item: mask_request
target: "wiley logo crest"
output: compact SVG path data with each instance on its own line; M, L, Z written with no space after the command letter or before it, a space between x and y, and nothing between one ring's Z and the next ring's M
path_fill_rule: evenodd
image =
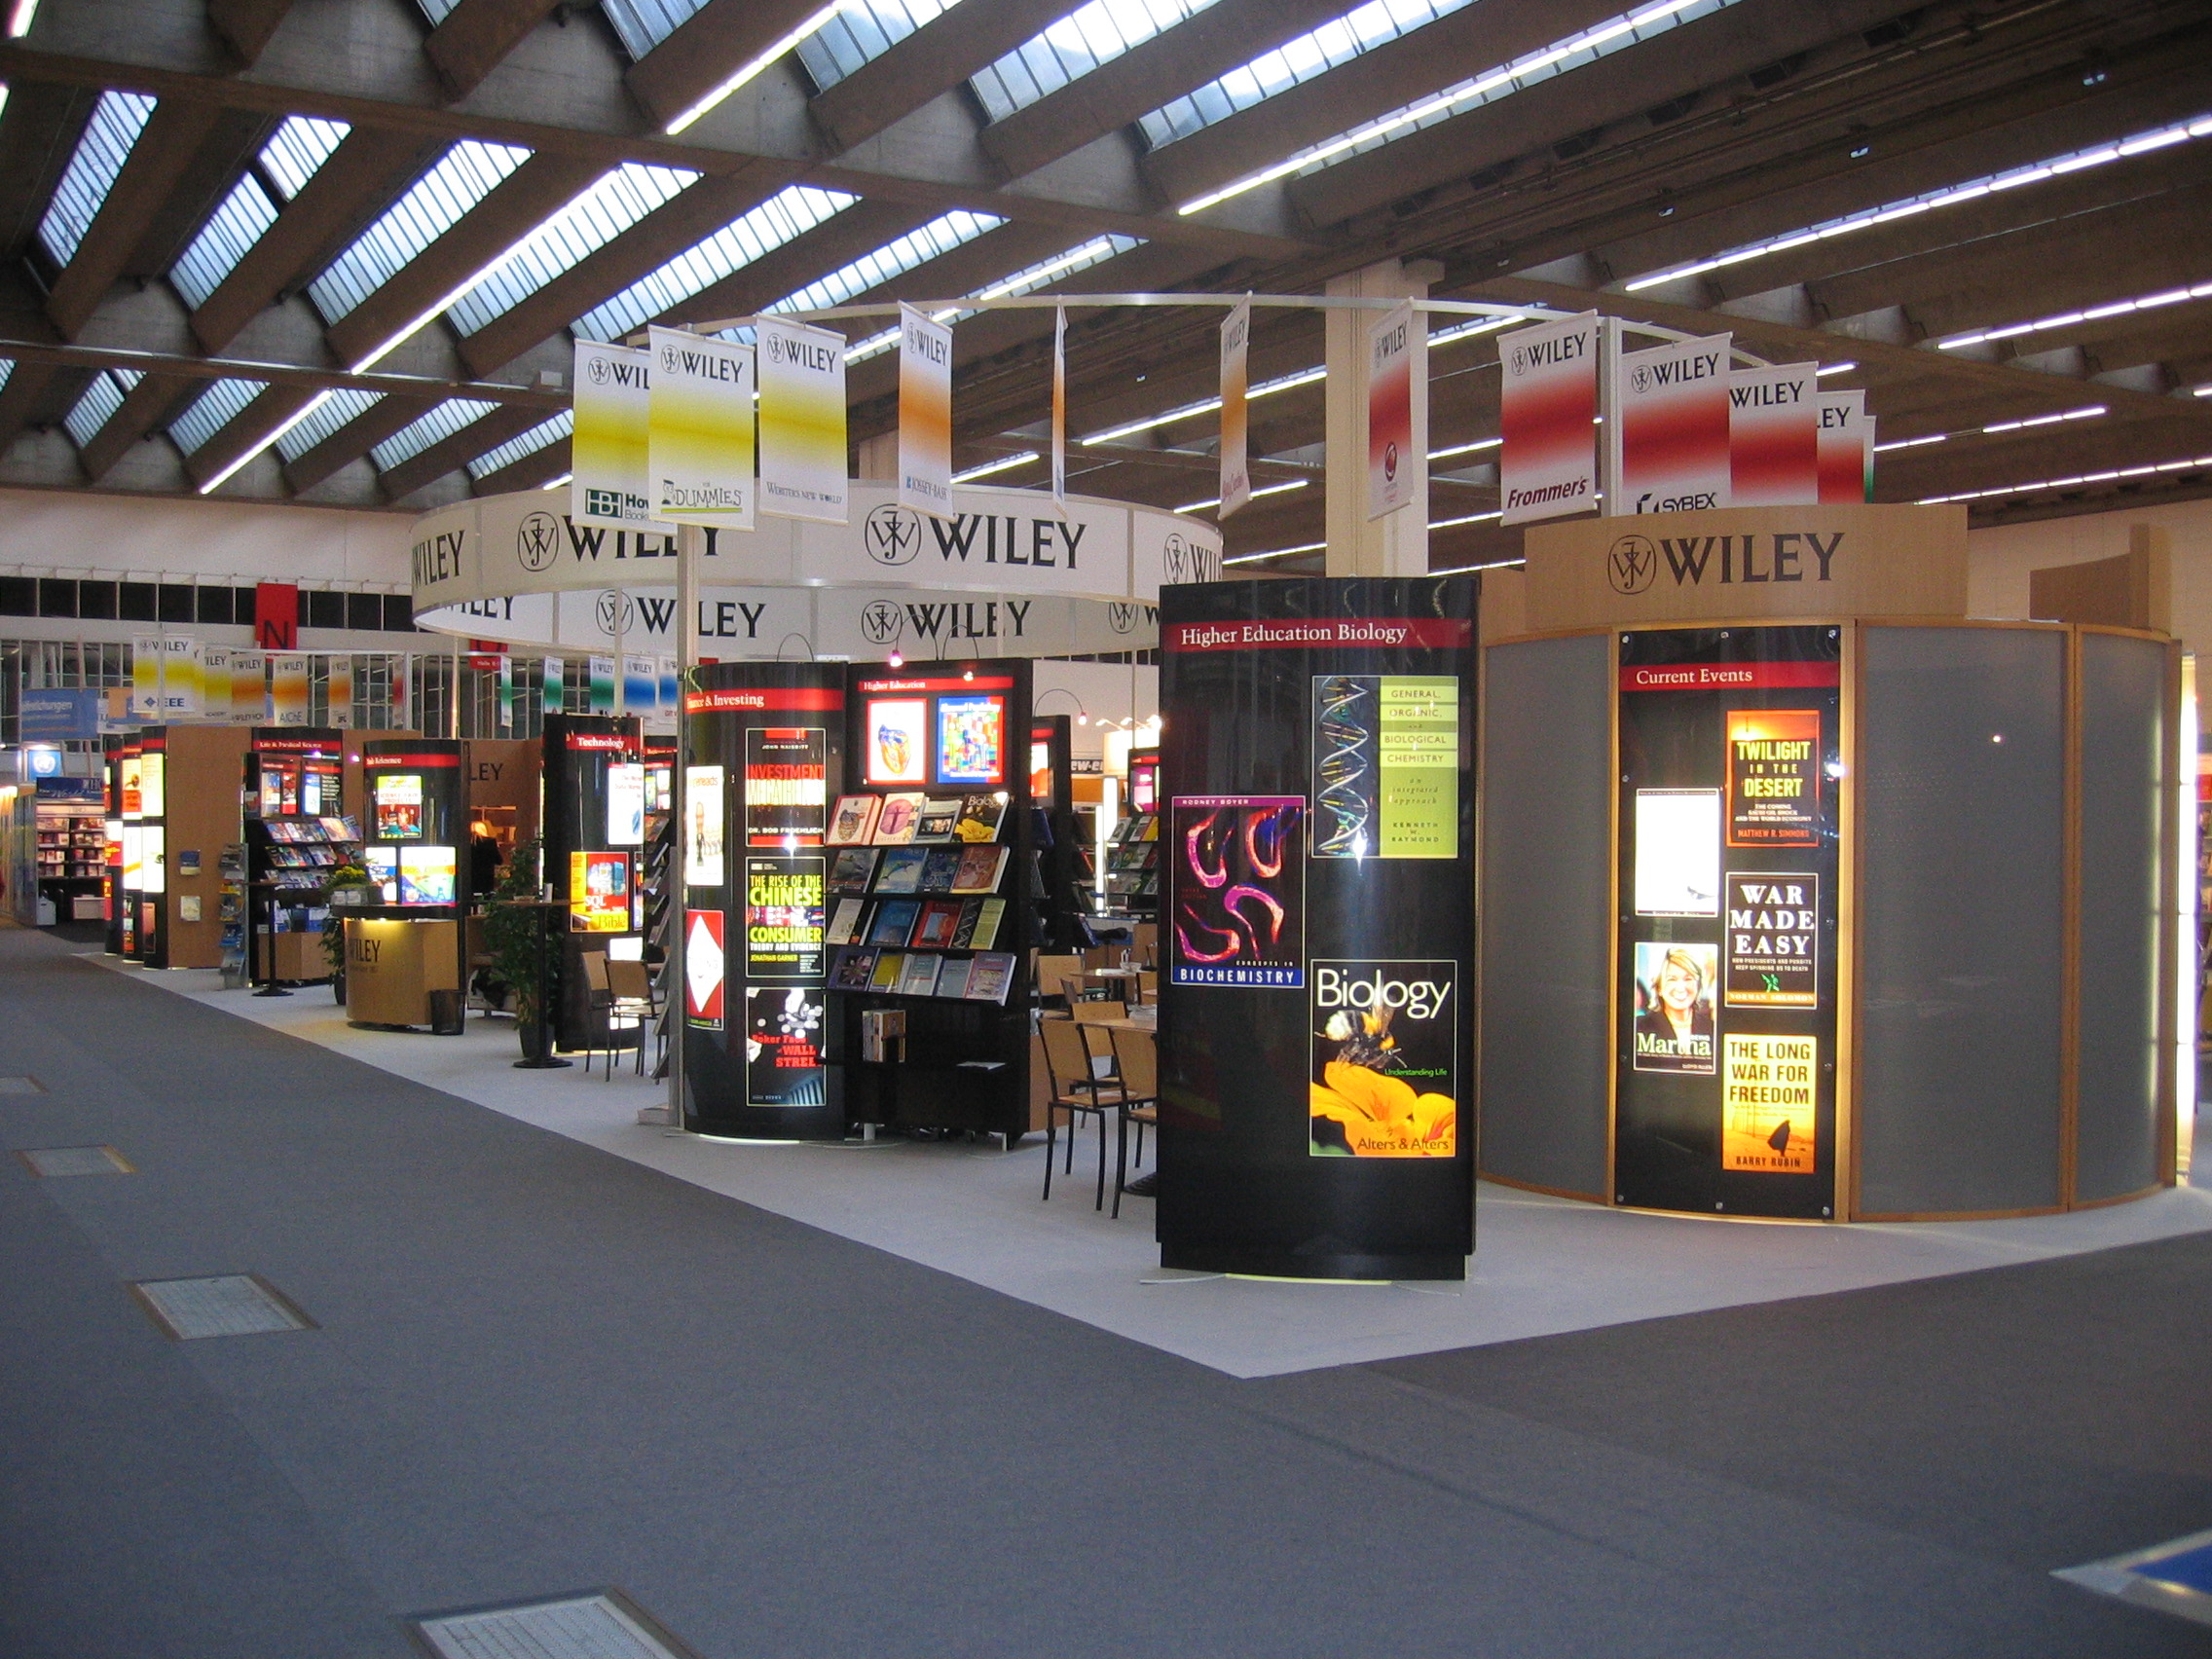
M1135 630L1139 617L1139 608L1134 603L1123 601L1109 601L1108 606L1108 617L1111 628L1118 635L1126 635Z
M861 614L861 625L864 636L870 644L878 645L890 645L898 641L903 631L904 613L899 605L884 601L875 601L866 606Z
M541 572L553 565L559 553L562 537L560 522L549 512L537 510L526 515L519 525L517 535L517 556L524 569L534 572ZM593 364L595 371L602 366L601 360L594 358Z
M920 516L912 510L894 503L885 503L870 510L864 521L863 535L865 552L876 563L889 567L903 566L917 558L922 546L922 526Z
M1617 538L1605 556L1609 583L1616 592L1625 595L1637 595L1648 589L1656 578L1659 564L1657 551L1652 542L1642 535L1629 535Z
M629 596L619 590L603 590L595 601L595 618L601 632L611 639L629 633L635 624L636 608Z

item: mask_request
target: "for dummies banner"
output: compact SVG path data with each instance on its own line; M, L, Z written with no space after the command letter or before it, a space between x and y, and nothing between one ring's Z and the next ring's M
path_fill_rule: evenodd
M1372 1158L1447 1158L1456 1155L1457 1117L1456 1051L1457 1010L1456 964L1450 960L1313 960L1309 983L1311 1069L1309 1102L1312 1156Z

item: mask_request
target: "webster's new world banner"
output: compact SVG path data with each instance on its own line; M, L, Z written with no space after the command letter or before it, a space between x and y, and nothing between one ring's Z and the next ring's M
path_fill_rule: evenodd
M1500 452L1501 522L1509 526L1587 511L1597 503L1598 315L1593 313L1538 325L1500 336L1502 443Z
M1741 507L1815 504L1820 499L1818 457L1820 420L1816 385L1817 363L1803 363L1732 370L1729 376L1731 505Z
M1627 514L1725 508L1732 505L1730 366L1732 336L1722 333L1617 355L1614 404L1618 415L1619 472Z
M898 457L898 501L914 511L941 518L951 518L951 328L903 302L900 309L900 353Z
M580 340L573 347L571 518L577 523L625 530L649 523L648 470L650 353Z
M847 455L845 336L823 328L762 316L756 323L758 381L759 509L781 516L840 525L847 522Z
M755 348L654 326L648 330L650 367L647 471L652 518L731 530L753 530L755 522Z
M1225 520L1250 499L1247 443L1248 350L1251 312L1248 300L1233 309L1222 326L1220 342L1220 473L1217 520Z
M1871 501L1873 421L1864 410L1864 391L1823 392L1817 395L1819 503Z

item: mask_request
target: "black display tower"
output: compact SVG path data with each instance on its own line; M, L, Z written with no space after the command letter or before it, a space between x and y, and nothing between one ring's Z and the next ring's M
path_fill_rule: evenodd
M643 951L644 909L641 869L644 849L646 780L641 720L633 717L548 714L544 719L542 826L544 877L566 922L558 951L552 1020L556 1047L566 1050L633 1046L644 1027L610 1028L605 1009L593 1009L580 959L588 951Z
M345 733L335 728L255 727L249 734L242 780L246 970L249 982L266 986L324 977L319 915L332 870L347 861L361 838L358 826L345 815L342 779ZM277 937L313 934L313 961L298 959L279 965Z
M1472 974L1475 583L1467 577L1279 579L1174 586L1161 591L1163 748L1160 884L1164 960L1159 1031L1161 1102L1158 1233L1164 1267L1313 1278L1462 1279L1473 1244Z

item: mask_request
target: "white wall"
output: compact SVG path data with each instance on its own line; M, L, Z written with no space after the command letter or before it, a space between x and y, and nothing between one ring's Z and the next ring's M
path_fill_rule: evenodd
M195 578L244 586L259 580L296 581L308 586L409 584L412 515L178 498L137 499L114 495L0 489L0 572L143 580Z
M1048 688L1057 687L1073 693L1090 719L1088 724L1071 724L1071 754L1078 757L1101 758L1106 721L1117 723L1125 717L1141 722L1157 712L1159 672L1155 666L1040 660L1033 666L1033 706L1039 715L1076 717L1079 708L1066 696L1046 696Z
M2111 557L2127 552L2130 524L2163 525L2172 544L2173 628L2187 648L2203 660L2212 648L2212 499L2055 519L1970 532L1970 615L1990 618L2026 618L2030 570Z

